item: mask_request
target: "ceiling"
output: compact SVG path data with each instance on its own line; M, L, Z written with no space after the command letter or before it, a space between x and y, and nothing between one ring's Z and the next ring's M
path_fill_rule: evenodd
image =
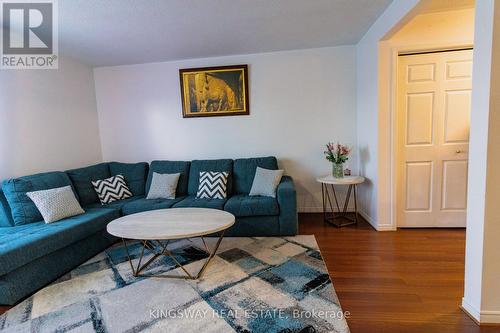
M164 61L238 54L245 54L352 44L356 44L392 0L147 0L61 0L59 4L59 53L74 57L93 66L105 66Z

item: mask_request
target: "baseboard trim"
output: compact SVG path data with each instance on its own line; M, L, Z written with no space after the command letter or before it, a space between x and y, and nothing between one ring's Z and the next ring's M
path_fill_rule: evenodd
M298 207L298 212L301 213L322 213L322 208L320 207Z
M378 225L376 229L378 230L376 231L395 231L398 229L392 225L386 224L382 225Z
M481 311L480 314L480 325L485 326L500 326L500 311Z
M500 326L500 311L481 311L472 305L463 298L462 299L462 305L460 306L461 310L465 313L477 324L483 326Z
M393 231L397 230L397 228L391 225L383 224L385 225L377 225L374 219L364 211L360 210L359 209L358 214L362 217L371 225L374 230L379 231ZM322 213L323 211L322 207L302 207L298 209L299 214L300 213ZM354 207L348 207L347 212L352 213L354 213Z
M374 221L372 217L364 211L363 210L359 210L358 212L372 227L373 228L376 230L377 230L375 221Z
M477 309L472 305L465 300L465 298L462 298L462 304L460 307L464 313L465 312L475 323L480 324L480 311Z
M375 225L374 221L371 216L370 216L365 212L361 210L358 213L369 223L375 228Z
M321 207L298 207L298 212L301 213L323 213L323 208ZM348 207L347 212L354 212L354 207ZM334 210L337 212L338 212L336 209Z

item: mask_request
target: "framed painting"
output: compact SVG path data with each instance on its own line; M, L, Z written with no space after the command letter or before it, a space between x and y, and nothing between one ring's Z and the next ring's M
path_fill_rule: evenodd
M245 115L249 115L248 74L248 65L236 65L234 66L228 66L182 69L179 70L183 116L185 118L194 117Z

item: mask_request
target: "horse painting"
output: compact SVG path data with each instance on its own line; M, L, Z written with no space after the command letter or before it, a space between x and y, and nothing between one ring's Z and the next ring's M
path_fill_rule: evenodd
M180 70L181 90L184 117L191 117L225 115L248 114L248 90L247 65L241 65L239 66L231 66Z

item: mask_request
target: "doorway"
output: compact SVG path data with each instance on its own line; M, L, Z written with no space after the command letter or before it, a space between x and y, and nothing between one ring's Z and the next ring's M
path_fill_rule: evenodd
M472 81L472 49L412 54L402 54L398 56L397 92L396 111L396 147L397 215L398 227L466 227L468 153Z

